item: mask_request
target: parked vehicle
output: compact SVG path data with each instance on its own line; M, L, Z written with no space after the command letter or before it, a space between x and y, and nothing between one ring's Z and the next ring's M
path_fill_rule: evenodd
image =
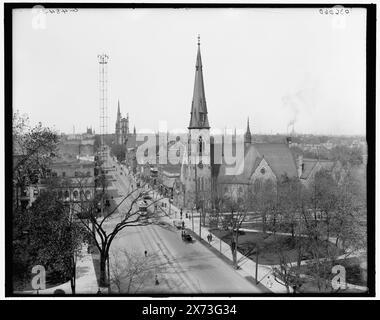
M183 241L192 242L193 240L191 235L185 232L183 232L182 235L182 239Z

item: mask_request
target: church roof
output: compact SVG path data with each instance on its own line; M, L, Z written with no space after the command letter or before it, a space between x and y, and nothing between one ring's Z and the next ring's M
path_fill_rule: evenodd
M223 164L219 172L218 181L220 183L231 184L235 183L248 184L252 175L262 160L265 159L271 169L278 179L285 174L289 177L296 177L297 173L296 164L293 156L289 148L286 144L266 143L256 143L248 146L248 147L245 151L245 156L237 160L237 166L227 166ZM231 170L228 173L227 170Z
M289 177L293 177L297 176L297 170L295 161L292 153L287 144L279 143L258 143L253 145L263 157L264 156L269 165L275 174L277 178L278 178L285 174Z
M194 86L193 97L191 111L191 117L188 129L195 128L199 128L197 129L206 128L210 128L207 114L207 108L205 94L202 66L199 37L198 38L198 47L196 63L195 81Z

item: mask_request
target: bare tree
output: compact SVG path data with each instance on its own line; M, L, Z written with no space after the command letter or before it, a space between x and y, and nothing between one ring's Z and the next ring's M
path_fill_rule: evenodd
M161 211L157 212L153 209L155 204L165 198L161 197L147 203L143 198L153 190L146 188L146 183L139 187L133 188L124 196L115 207L104 211L103 216L100 216L98 212L98 204L101 203L102 207L104 201L107 197L107 193L106 188L100 186L98 191L92 201L78 203L78 207L74 209L75 214L89 232L92 241L99 251L100 255L100 281L101 285L105 286L109 284L107 280L106 272L107 268L107 262L109 265L109 252L112 242L119 233L127 227L140 226L145 226L154 223L165 213ZM121 220L108 230L106 222L116 217ZM106 179L101 179L102 183L106 183ZM145 203L143 208L141 208L141 203Z
M223 204L224 209L226 212L224 216L224 222L225 226L229 229L231 233L231 237L230 246L232 254L233 260L233 264L234 268L238 268L237 254L238 250L240 228L247 218L250 201L248 192L247 192L239 188L236 192L230 191L230 194L225 197Z
M290 178L285 175L278 181L277 186L277 205L278 211L281 215L281 220L282 224L286 227L290 227L291 235L294 241L298 220L299 220L299 214L302 204L302 195L301 197L303 187L298 178Z
M268 179L264 181L258 179L254 181L253 188L250 188L249 190L251 194L252 204L252 209L258 212L261 216L262 228L265 234L267 230L268 221L268 217L272 217L274 222L275 220L274 216L276 212L276 186L273 181Z
M300 276L299 267L293 264L290 257L286 251L282 246L280 242L276 250L279 260L279 265L274 267L273 266L273 270L274 280L280 284L285 286L287 293L290 293L290 289L292 287L294 294L301 285L301 280Z
M113 253L113 257L110 268L111 272L111 283L118 293L130 293L134 294L145 290L152 284L156 274L159 273L162 267L159 262L158 255L153 252L146 256L136 250L126 251L128 250L122 250L121 252Z

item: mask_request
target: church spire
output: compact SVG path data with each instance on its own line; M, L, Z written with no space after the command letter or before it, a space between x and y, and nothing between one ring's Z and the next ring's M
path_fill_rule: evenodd
M249 124L249 116L247 119L247 128L244 138L244 142L248 144L251 144L252 137Z
M118 104L117 117L117 121L120 121L121 117L120 106L120 102L118 98Z
M200 37L198 34L198 48L196 62L196 67L194 88L191 112L191 116L190 123L188 129L201 129L203 128L208 129L210 128L208 120L204 86L203 76L201 55L200 48Z

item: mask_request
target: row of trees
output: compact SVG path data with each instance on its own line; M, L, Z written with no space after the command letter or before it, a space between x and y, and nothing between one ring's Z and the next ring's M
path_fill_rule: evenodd
M29 200L23 202L20 196L24 190L35 184L48 173L51 162L56 156L59 139L58 135L49 128L43 127L41 123L30 127L28 117L17 112L13 116L13 195L12 209L13 215L13 243L13 272L14 288L20 283L22 287L30 279L32 266L43 265L49 276L57 281L70 280L73 291L75 290L75 255L78 251L81 244L84 240L82 230L74 223L69 214L69 209L66 205L56 202L55 194L48 187L46 192L40 194L30 207Z
M348 167L346 167L339 180L335 179L328 170L321 170L316 174L312 183L307 188L296 178L291 178L284 176L275 183L271 180L257 181L247 189L235 190L236 192L217 200L216 212L211 216L219 220L219 224L230 230L231 246L234 267L238 267L237 255L238 248L240 231L243 224L255 216L256 226L261 226L264 234L275 235L280 232L289 234L293 247L297 252L297 266L293 266L294 259L288 255L288 245L279 242L276 250L281 267L277 273L288 286L298 278L294 275L299 272L302 260L307 257L313 261L312 265L316 272L319 284L323 282L319 277L325 264L321 258L326 257L333 261L342 250L348 255L353 252L366 248L366 200L359 184ZM264 249L257 246L244 249L246 255Z
M319 148L318 151L303 150L297 146L292 146L291 149L292 153L294 154L296 158L300 155L303 155L304 158L321 159L325 160L338 161L345 166L349 165L356 166L363 164L363 155L365 151L360 147L351 147L344 145L338 145L329 150L323 147Z

